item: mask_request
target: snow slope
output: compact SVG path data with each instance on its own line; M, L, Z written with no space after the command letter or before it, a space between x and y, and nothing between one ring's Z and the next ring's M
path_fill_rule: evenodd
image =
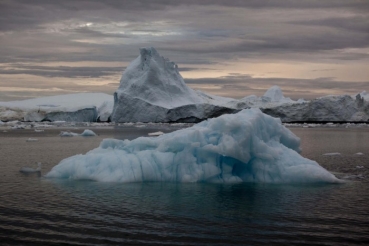
M75 94L71 94L43 97L18 101L0 102L0 120L17 120L34 121L49 120L53 121L57 120L74 121L95 121L97 116L102 115L110 115L113 107L113 96L103 93L79 93ZM100 109L101 105L105 105L104 107ZM99 107L99 113L97 110Z
M281 124L280 120L263 114L259 109L248 109L232 115L225 115L199 123L193 127L162 135L155 138L143 137L131 141L125 140L106 139L101 142L100 146L84 155L76 155L63 160L45 176L49 178L59 178L81 180L90 180L110 182L133 182L156 181L181 182L227 182L288 183L331 182L340 182L334 176L316 163L299 155L299 138Z

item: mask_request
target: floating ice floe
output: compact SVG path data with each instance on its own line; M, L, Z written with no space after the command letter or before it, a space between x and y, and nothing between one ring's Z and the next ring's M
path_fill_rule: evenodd
M159 136L165 134L163 132L160 131L156 132L148 133L149 136Z
M44 130L42 129L36 129L33 131L38 132L44 132Z
M39 161L38 163L38 167L36 168L26 167L22 167L19 171L22 173L28 174L29 173L40 173L41 171L42 164Z
M34 138L33 138L29 138L25 141L28 142L35 142L39 140Z
M58 135L62 137L66 137L83 136L96 136L98 135L91 130L87 129L86 129L80 134L68 131L60 131L62 132Z
M363 166L356 166L357 169L363 169L365 167Z
M364 179L364 175L362 174L356 174L358 175L352 174L354 175L347 175L341 178L346 179Z
M336 156L341 155L341 153L335 152L331 153L327 153L323 154L325 156Z
M133 182L156 181L179 182L227 182L298 183L325 182L331 183L340 182L337 178L314 161L305 158L300 155L300 139L282 125L280 120L263 114L259 109L248 109L232 115L225 115L205 121L188 128L159 136L157 138L141 137L131 141L127 140L106 139L102 141L99 147L90 151L84 155L76 155L63 160L45 176L49 178L60 178L78 180L91 180L109 182Z
M365 155L363 153L359 152L357 153L353 154L355 155Z
M61 131L59 135L59 136L63 137L67 137L80 136L80 134L68 131Z

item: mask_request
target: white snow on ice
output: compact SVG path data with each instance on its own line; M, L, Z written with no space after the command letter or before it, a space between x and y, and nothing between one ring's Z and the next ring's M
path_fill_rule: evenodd
M189 128L162 135L156 138L142 137L131 141L127 140L106 139L102 141L99 147L90 151L84 155L76 155L63 160L46 175L47 178L60 178L78 180L90 180L110 182L132 182L155 181L184 182L254 182L277 183L340 182L337 178L316 163L299 155L300 147L300 139L281 124L280 120L263 114L259 109L248 109L232 115L225 115L212 119L204 121Z

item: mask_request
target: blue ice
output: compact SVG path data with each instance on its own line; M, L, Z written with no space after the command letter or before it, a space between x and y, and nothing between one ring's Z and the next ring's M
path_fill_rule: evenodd
M247 109L235 114L222 116L204 121L189 128L162 135L156 138L148 137L141 137L131 141L127 140L104 139L98 148L94 149L83 155L76 155L63 160L45 176L49 178L60 178L77 180L82 179L107 182L134 182L155 181L178 182L226 182L287 183L338 182L337 178L314 161L305 158L300 155L300 139L282 125L280 120L264 114L258 109Z

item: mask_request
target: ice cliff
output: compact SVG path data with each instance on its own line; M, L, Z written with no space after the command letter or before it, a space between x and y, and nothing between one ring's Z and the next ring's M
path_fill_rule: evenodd
M118 90L114 93L114 109L111 117L114 122L195 122L211 117L217 116L227 112L233 112L236 110L213 104L187 86L178 71L178 65L159 55L155 48L140 48L140 55L133 61L129 65L123 73Z
M264 114L258 109L248 109L232 115L225 115L199 123L193 127L162 135L156 138L142 137L131 141L125 140L106 139L101 142L100 146L84 155L76 155L63 160L46 175L47 178L60 178L78 180L90 180L110 182L133 182L156 181L181 182L222 182L293 183L328 182L339 182L334 176L316 163L299 155L299 148L300 140L289 130L282 125L280 120Z
M0 102L0 119L7 121L17 120L26 121L63 121L86 122L93 122L97 120L104 121L108 121L113 107L113 96L103 93L78 93L72 94L43 97L18 101Z
M352 122L359 121L369 121L369 103L360 93L355 96L343 95L331 95L300 103L289 103L281 105L275 105L268 107L261 107L263 112L272 116L281 118L280 119L284 122L302 121L307 122L332 121L348 121Z

